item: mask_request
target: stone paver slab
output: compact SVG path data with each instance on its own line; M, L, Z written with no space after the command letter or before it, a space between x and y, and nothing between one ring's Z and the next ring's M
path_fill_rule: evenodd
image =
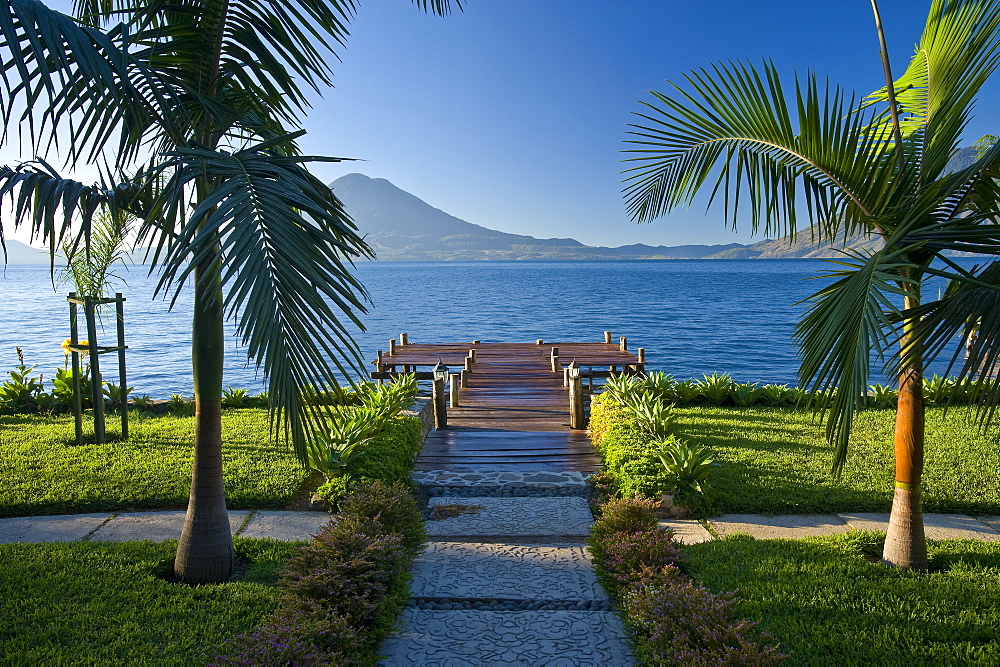
M118 514L101 527L90 539L97 541L147 541L158 542L170 539L178 539L180 535L186 515L186 511L163 511L161 512L139 512ZM229 511L230 530L234 534L249 515L250 511Z
M241 537L264 538L271 538L284 541L307 541L324 526L331 521L331 516L328 512L312 511L259 511L250 521L240 534Z
M847 532L851 528L836 515L789 515L769 516L738 514L729 514L710 520L711 525L720 535L747 534L759 539L788 538L798 538Z
M697 544L710 541L714 538L698 520L679 519L661 519L658 523L658 528L672 530L676 541L686 545Z
M460 504L470 506L481 506L481 510L443 519L426 522L428 532L432 537L443 536L586 536L593 519L585 499L578 497L535 497L513 498L481 497L476 496L460 498L431 498L428 503L431 508L441 505Z
M37 542L64 542L82 540L110 517L109 513L87 514L23 517L0 519L0 543Z
M1000 533L995 527L967 515L924 513L923 518L926 538L934 540L955 539L975 539L987 541L1000 541ZM886 532L888 528L889 513L853 513L838 515L854 529Z
M1000 532L1000 516L991 516L989 517L976 517L979 521L986 524L995 530Z
M633 663L624 639L624 630L613 612L562 611L478 612L424 610L407 608L401 618L401 629L384 643L380 652L385 658L383 665L423 665L429 667L467 665L541 665L567 667L582 665L629 665Z
M584 546L530 546L444 542L433 542L415 562L410 594L416 597L476 598L538 600L608 600L596 579Z

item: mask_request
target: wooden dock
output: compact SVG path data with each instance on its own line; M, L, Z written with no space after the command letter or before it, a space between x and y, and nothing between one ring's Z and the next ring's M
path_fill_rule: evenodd
M406 344L390 346L390 354L378 358L373 378L386 379L402 372L417 372L419 378L428 379L430 369L440 361L454 374L467 368L459 394L460 406L447 409L447 427L429 433L415 470L440 470L456 472L567 471L595 472L600 468L600 458L595 452L584 429L571 430L569 393L564 384L564 368L574 359L592 377L604 377L613 373L642 371L640 357L624 349L625 343L482 343L478 342L461 344Z

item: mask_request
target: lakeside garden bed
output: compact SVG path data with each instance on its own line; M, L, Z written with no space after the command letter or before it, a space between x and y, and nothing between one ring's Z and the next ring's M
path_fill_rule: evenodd
M847 464L839 479L830 474L833 452L824 437L823 427L813 413L791 407L727 407L701 405L675 408L676 422L672 431L685 442L711 450L718 465L704 487L709 514L744 513L776 514L854 512L888 512L892 500L894 411L887 409L865 409L856 416ZM971 422L965 407L928 407L927 412L927 441L922 504L927 512L997 515L1000 511L1000 425L981 432ZM628 410L607 401L595 400L592 417L596 445L605 457L605 469L622 493L656 496L671 483L656 453L658 449Z

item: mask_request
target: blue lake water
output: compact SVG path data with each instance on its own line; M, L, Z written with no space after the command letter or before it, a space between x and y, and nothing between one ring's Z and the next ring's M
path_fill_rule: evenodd
M365 263L356 272L370 293L373 303L356 338L368 360L401 332L407 332L412 343L479 341L489 342L566 341L599 341L605 329L628 337L629 350L645 347L649 366L685 378L718 371L731 373L736 380L795 384L798 364L791 333L804 307L795 303L822 287L815 275L830 264L819 260L667 260L661 261L595 262ZM141 266L126 273L126 332L130 386L161 399L172 393L191 395L190 346L191 296L187 290L171 312L164 301L152 299L154 283ZM47 267L8 266L0 276L0 370L16 365L15 346L23 347L26 361L48 376L64 361L59 345L69 334L65 284L53 287ZM225 383L258 391L265 387L230 331ZM101 344L113 344L113 318L107 318L106 332L99 335ZM114 355L106 356L105 377L116 376Z

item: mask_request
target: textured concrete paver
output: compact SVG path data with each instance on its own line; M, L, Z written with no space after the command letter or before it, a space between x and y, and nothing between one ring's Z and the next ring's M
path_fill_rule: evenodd
M326 512L312 511L259 511L250 521L239 535L243 537L260 538L269 538L285 541L307 541L332 519L331 515Z
M989 517L976 517L979 521L986 524L995 530L1000 532L1000 516L991 516Z
M849 526L841 519L835 515L790 515L768 516L737 514L728 514L709 521L719 535L728 535L740 533L750 535L758 539L785 538L793 538L840 533L850 530Z
M672 530L674 534L674 539L679 542L688 545L701 543L711 541L713 538L711 534L698 520L676 519L661 519L658 523L659 528Z
M926 538L934 540L953 539L976 539L986 541L1000 541L1000 533L991 525L965 515L924 513L923 518ZM885 513L855 513L838 515L853 529L886 532L888 528L889 514Z
M169 511L167 512L139 512L118 514L101 527L90 539L98 541L151 541L155 542L179 538L187 512L181 511ZM235 533L250 513L249 511L229 511L230 531Z
M86 514L24 517L0 519L0 543L31 542L64 542L80 540L84 538L109 518L109 512L100 514Z
M562 611L477 612L423 610L410 608L404 611L401 630L383 645L381 653L386 656L383 665L400 665L404 664L434 666L483 665L548 665L569 667L579 665L627 665L632 663L620 622L612 612Z
M458 499L436 497L429 500L429 507L459 503L465 505L483 507L479 511L434 521L427 521L428 533L432 536L586 536L593 519L586 501L582 497L524 498L468 497Z
M490 543L486 544L443 542L430 543L427 550L415 563L410 593L416 597L490 598L536 600L608 600L598 582L583 546L524 546Z

